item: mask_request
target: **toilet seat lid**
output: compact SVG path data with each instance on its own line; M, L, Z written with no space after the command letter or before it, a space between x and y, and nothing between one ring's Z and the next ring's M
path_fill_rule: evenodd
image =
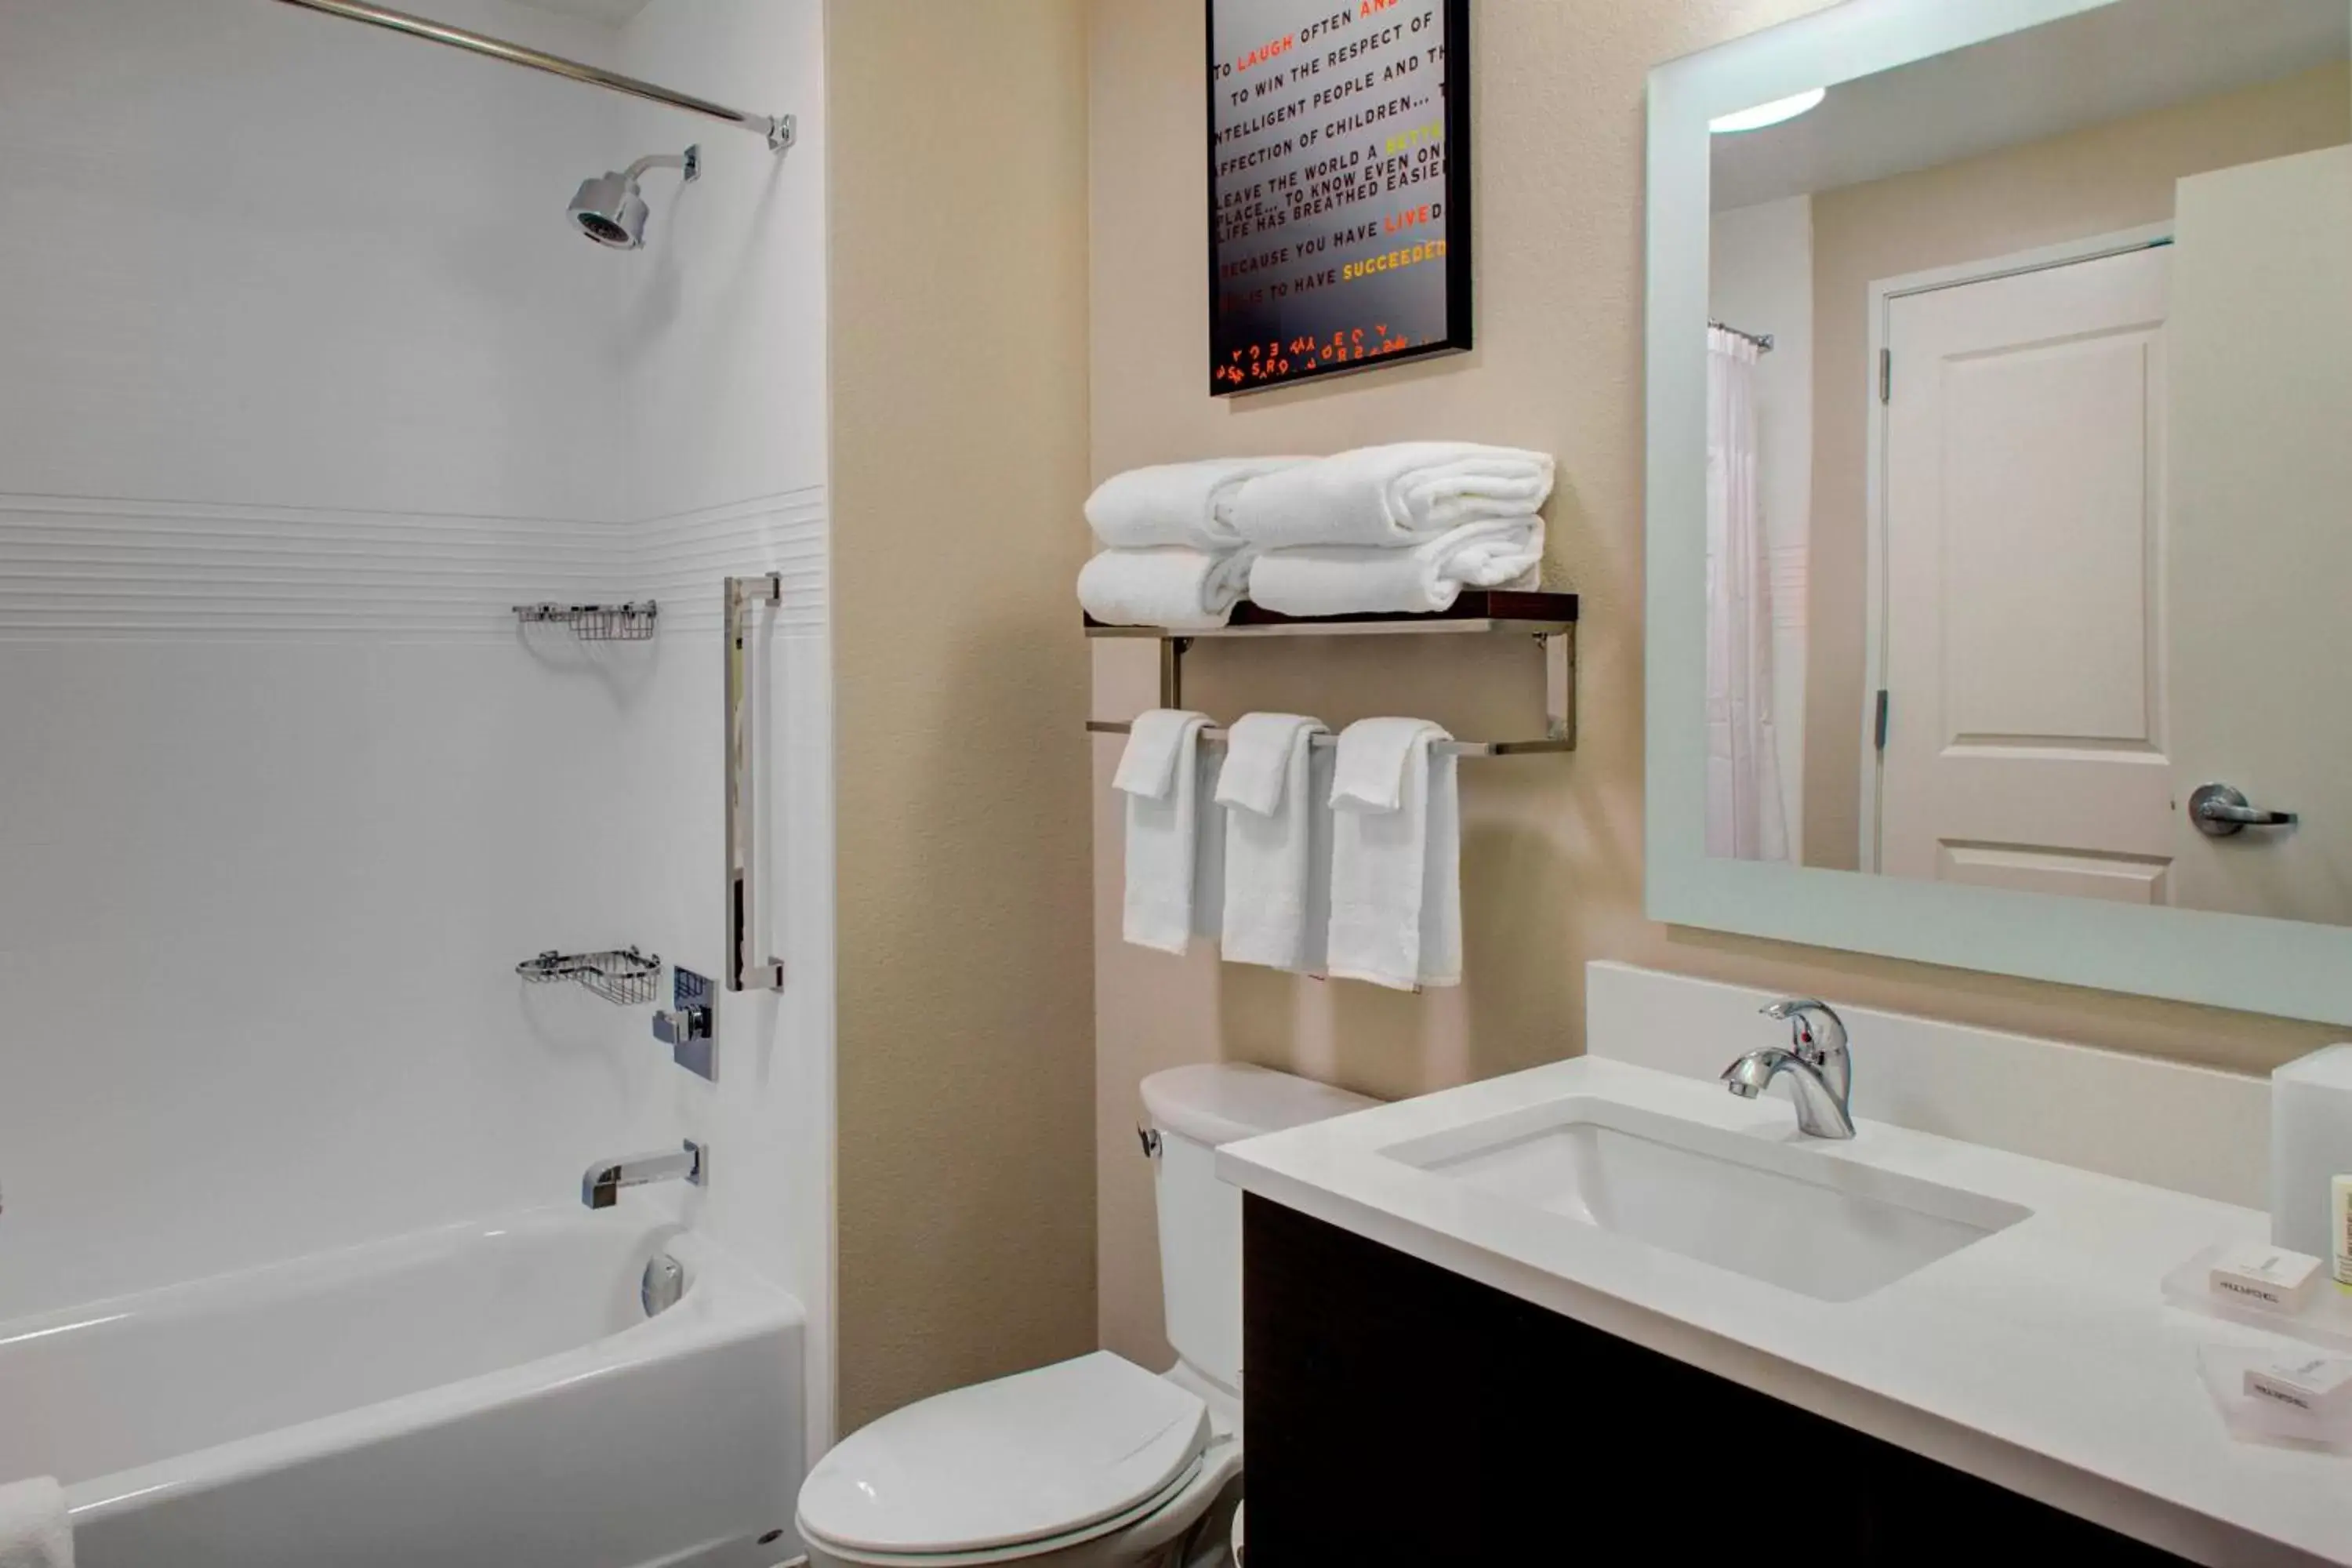
M799 1496L803 1531L854 1550L911 1554L970 1552L1014 1545L1080 1531L1131 1509L1169 1487L1200 1455L1210 1433L1207 1408L1199 1397L1109 1352L1098 1352L941 1394L891 1413L845 1440L814 1468Z

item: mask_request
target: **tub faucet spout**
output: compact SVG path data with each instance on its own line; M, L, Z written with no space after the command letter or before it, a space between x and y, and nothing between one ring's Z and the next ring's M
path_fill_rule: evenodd
M678 1152L655 1152L601 1162L589 1167L583 1176L581 1194L583 1203L593 1210L614 1206L622 1189L663 1181L681 1179L698 1187L706 1184L709 1152L703 1146L687 1140Z

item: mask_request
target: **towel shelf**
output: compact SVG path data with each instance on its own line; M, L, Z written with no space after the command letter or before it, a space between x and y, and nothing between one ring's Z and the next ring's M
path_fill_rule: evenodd
M1244 602L1236 606L1228 626L1204 630L1110 625L1085 617L1087 637L1153 639L1160 641L1160 707L1182 707L1182 658L1195 638L1458 634L1532 637L1540 647L1546 668L1546 728L1543 739L1442 742L1440 750L1457 756L1486 757L1572 752L1576 746L1575 670L1579 602L1576 594L1501 591L1464 592L1449 610L1433 614L1372 614L1322 617L1291 617ZM1131 726L1122 721L1089 721L1086 727L1092 733L1127 733ZM1226 731L1212 727L1202 737L1213 745L1224 740ZM1318 737L1317 745L1336 744L1334 737Z
M1574 750L1574 742L1566 738L1507 742L1469 742L1454 741L1433 742L1431 750L1438 753L1464 757L1489 757L1567 752ZM1085 728L1091 733L1127 734L1132 729L1129 721L1088 721ZM1210 726L1200 732L1202 742L1213 745L1222 744L1228 740L1230 731L1224 727ZM1336 748L1338 737L1328 733L1312 736L1310 743L1318 749Z
M1579 617L1579 597L1576 594L1501 590L1464 591L1447 611L1429 613L1374 613L1318 617L1291 616L1260 607L1245 600L1235 605L1227 626L1198 630L1108 624L1085 616L1085 634L1090 637L1155 638L1182 640L1248 637L1493 633L1544 635L1572 631Z

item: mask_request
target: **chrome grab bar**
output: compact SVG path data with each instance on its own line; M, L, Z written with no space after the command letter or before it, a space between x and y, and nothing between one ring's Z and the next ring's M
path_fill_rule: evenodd
M751 956L757 930L756 856L758 804L751 787L751 679L747 629L750 608L757 603L774 607L782 602L782 574L726 577L722 588L724 680L726 959L721 974L726 990L759 989L782 990L784 964L773 955L755 962Z

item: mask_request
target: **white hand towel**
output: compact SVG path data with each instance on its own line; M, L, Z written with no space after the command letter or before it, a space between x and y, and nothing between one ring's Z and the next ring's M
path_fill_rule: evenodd
M1328 864L1330 818L1324 795L1315 793L1318 752L1312 738L1328 731L1319 721L1297 715L1251 712L1234 722L1215 799L1226 810L1222 936L1223 958L1297 973L1319 972L1328 921L1328 870L1318 887L1316 869Z
M1458 758L1432 752L1433 742L1449 738L1445 731L1423 720L1385 718L1362 721L1341 731L1334 766L1328 973L1402 989L1459 984L1461 965Z
M57 1479L44 1477L0 1486L0 1568L73 1568L74 1555L71 1527L63 1492Z
M1194 879L1192 895L1192 934L1214 943L1221 938L1225 881L1226 843L1226 814L1215 800L1226 758L1223 749L1204 743L1198 746L1195 765L1195 817Z
M1107 551L1095 554L1082 569L1077 581L1077 596L1086 613L1105 623L1203 630L1224 626L1234 605L1246 591L1252 554L1246 551L1213 554L1180 546Z
M1125 471L1102 482L1085 503L1085 516L1098 539L1106 547L1122 549L1180 545L1212 552L1237 550L1244 542L1233 527L1229 509L1242 484L1250 478L1311 461L1307 458L1276 457L1213 459L1151 466Z
M1296 547L1271 551L1258 557L1251 570L1248 597L1260 607L1295 616L1323 616L1380 612L1433 613L1451 607L1464 587L1533 586L1538 580L1546 537L1542 519L1533 516L1465 524L1422 544L1398 549L1355 546Z
M1263 548L1339 544L1391 548L1432 538L1468 522L1534 514L1549 496L1554 463L1545 453L1464 443L1413 442L1360 448L1246 480L1231 505L1232 525L1244 540Z
M1199 817L1199 736L1209 721L1203 713L1156 709L1135 719L1113 785L1127 795L1123 936L1129 942L1177 954L1186 952L1192 928Z

